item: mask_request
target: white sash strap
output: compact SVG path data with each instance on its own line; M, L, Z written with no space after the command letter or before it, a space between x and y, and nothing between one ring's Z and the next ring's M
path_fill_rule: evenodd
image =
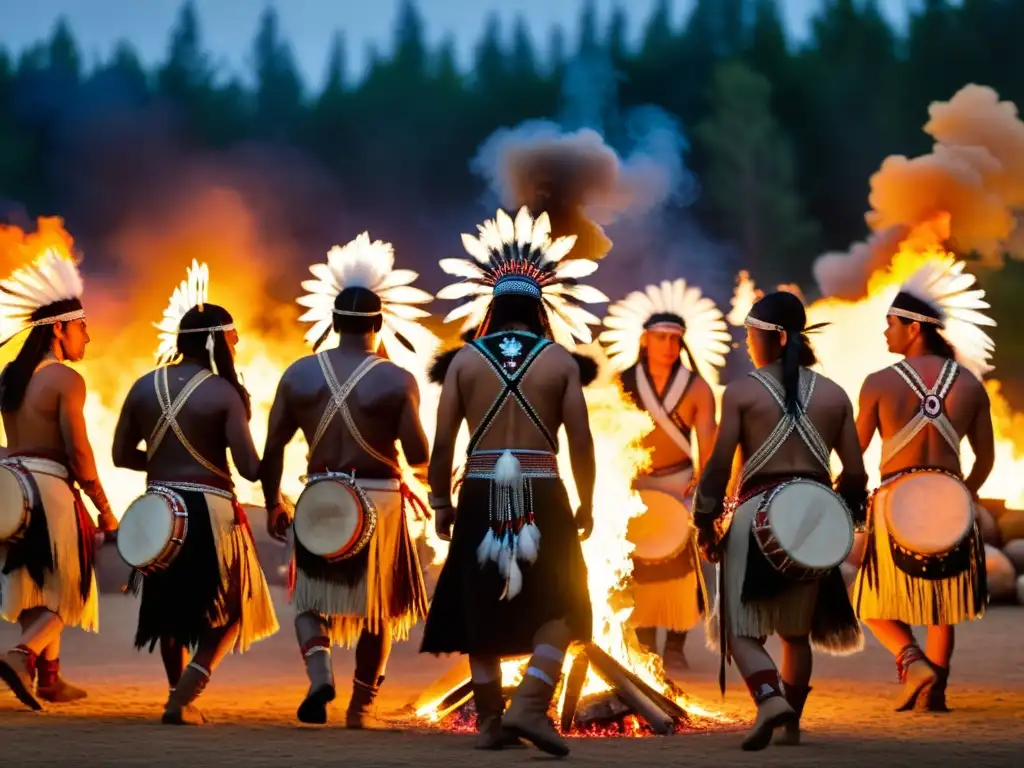
M213 465L192 446L177 422L176 418L188 400L201 384L213 375L210 371L204 369L195 374L172 401L170 394L167 367L163 366L156 371L154 377L154 387L162 413L147 442L147 460L151 460L170 428L181 444L195 461L208 471L226 480L231 480L230 474Z
M355 423L347 404L347 399L356 386L371 369L384 362L384 358L369 356L360 363L343 385L338 380L325 351L317 354L317 359L331 392L332 397L325 410L309 448L309 455L311 456L326 432L335 415L340 413L352 437L367 454L380 462L400 471L399 465L389 458L382 455L366 442Z
M930 425L934 427L959 457L961 439L946 415L945 408L945 400L959 373L959 366L954 360L946 360L933 387L929 389L924 383L919 374L910 364L904 360L892 366L919 399L920 408L913 418L896 434L883 442L882 466L886 465L911 443L923 429Z
M688 457L692 457L692 448L689 440L672 420L669 414L678 406L692 373L681 366L668 389L664 402L657 397L642 365L636 367L637 379L637 390L645 409L652 417L655 422Z
M741 475L741 486L758 473L776 454L794 431L798 433L804 443L824 469L826 473L831 474L830 463L830 452L813 424L807 416L806 409L813 395L817 375L812 371L801 370L798 398L798 415L794 416L787 411L784 391L769 375L760 371L755 371L749 374L764 386L782 409L782 415L776 426L766 440L750 457L744 464Z

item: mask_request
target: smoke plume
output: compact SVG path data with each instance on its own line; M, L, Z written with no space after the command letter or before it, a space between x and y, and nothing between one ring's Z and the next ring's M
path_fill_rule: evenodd
M525 205L536 215L546 210L551 218L553 236L575 234L579 238L572 254L577 258L601 259L613 246L604 228L621 219L643 217L685 197L692 189L694 181L682 162L687 141L673 118L656 107L642 107L620 116L615 106L614 74L604 61L581 58L574 61L564 82L562 121L527 121L513 128L500 129L483 142L470 167L485 180L504 208L513 210ZM605 140L608 134L616 135L621 153Z
M923 130L937 141L931 153L910 159L901 155L889 156L871 178L870 210L865 219L875 234L868 241L855 244L847 254L829 253L819 258L813 269L822 295L853 299L865 296L868 276L877 269L886 267L896 252L901 239L916 228L940 218L949 217L948 247L960 253L976 253L985 267L1000 268L1005 254L1024 259L1024 239L1016 222L1024 212L1024 125L1014 104L1000 101L997 93L989 87L970 84L958 91L948 102L933 102L929 108L930 119Z

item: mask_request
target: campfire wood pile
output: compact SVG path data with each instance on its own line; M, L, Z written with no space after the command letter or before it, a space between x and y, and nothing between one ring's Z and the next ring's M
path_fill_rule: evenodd
M643 722L635 730L649 730L656 734L665 735L688 730L692 719L683 708L636 676L595 644L591 643L569 649L573 662L563 681L564 690L555 699L554 721L563 734L630 730L629 721L637 717ZM472 687L466 666L459 665L437 681L423 694L414 706L418 712L432 704L430 716L438 722L454 716L472 726ZM611 689L587 696L581 696L585 681L591 668ZM510 688L505 696L513 694Z

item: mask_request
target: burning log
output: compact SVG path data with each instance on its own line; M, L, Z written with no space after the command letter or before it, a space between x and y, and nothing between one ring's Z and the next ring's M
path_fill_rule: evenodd
M590 662L587 654L584 649L576 655L565 681L565 687L560 722L562 732L566 733L572 730L582 690L590 667Z
M610 656L596 646L590 644L585 651L596 673L641 717L661 736L674 732L673 718L650 696L637 685L638 680Z
M563 683L563 703L558 717L561 733L607 732L607 727L619 726L620 731L642 732L632 720L642 720L655 734L666 735L680 731L679 726L690 724L690 716L682 707L647 684L595 644L591 643L574 649L573 661ZM416 716L438 722L455 714L461 728L470 720L472 689L468 664L463 660L421 694L411 708ZM612 689L597 694L581 696L590 668Z

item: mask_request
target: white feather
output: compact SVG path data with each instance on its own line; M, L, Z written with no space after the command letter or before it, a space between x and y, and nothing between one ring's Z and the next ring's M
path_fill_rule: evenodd
M699 287L688 286L685 280L678 279L647 286L641 291L633 291L622 300L612 305L602 322L605 329L598 338L606 344L609 363L614 370L625 370L637 361L645 324L653 314L672 313L682 318L686 326L685 341L701 373L713 383L718 383L718 369L725 364L725 356L731 347L731 338L724 317L710 298L702 296Z
M371 241L368 232L363 232L344 246L334 246L328 251L326 263L315 263L308 268L315 279L303 281L302 288L308 293L296 299L299 305L311 308L299 320L316 324L305 335L307 342L314 344L333 323L333 307L336 297L347 288L360 287L374 292L381 300L383 326L381 330L381 342L387 356L421 360L427 349L432 350L439 346L439 341L434 334L413 321L429 316L429 312L410 305L424 304L434 299L433 295L411 285L418 278L418 272L406 269L394 269L394 250L392 244L379 240ZM412 354L397 341L396 332L406 338L417 350Z
M911 295L931 306L943 321L945 327L940 332L953 348L959 362L979 377L993 370L990 360L995 348L993 341L980 326L996 326L995 321L981 311L991 307L984 299L985 290L974 287L977 279L973 274L965 272L966 262L955 260L951 255L926 263L900 287L900 291Z

